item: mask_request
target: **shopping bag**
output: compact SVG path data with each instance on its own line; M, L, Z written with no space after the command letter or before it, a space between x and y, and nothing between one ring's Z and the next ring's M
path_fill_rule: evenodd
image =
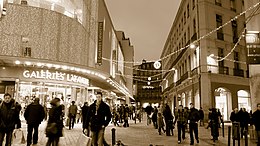
M24 134L22 130L14 130L13 135L13 142L11 143L16 144L25 144L26 142Z
M83 134L80 134L79 138L77 140L76 146L91 146L91 140L93 140L89 137L82 133Z

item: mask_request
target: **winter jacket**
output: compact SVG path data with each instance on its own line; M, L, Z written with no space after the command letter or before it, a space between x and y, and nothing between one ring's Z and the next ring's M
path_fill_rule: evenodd
M175 122L174 123L178 122L176 123L185 125L187 124L188 116L189 116L188 113L183 110L178 110L178 112L176 114L175 118Z
M3 101L0 104L0 131L11 131L15 129L16 128L21 128L21 122L19 117L20 109L20 105L13 100L12 100L8 103L7 103Z
M35 103L30 103L32 104L28 105L25 111L24 115L25 119L27 122L27 124L39 124L42 122L45 117L45 112L43 106L39 104Z
M256 129L256 131L260 131L260 110L256 110L253 114L252 119Z
M107 127L110 121L111 121L112 115L110 109L108 105L102 101L101 102L96 112L96 108L97 106L96 104L96 100L92 105L91 103L88 113L87 121L86 122L90 124L91 131L99 131L102 127L103 126Z
M188 120L190 120L190 123L195 123L199 121L200 119L199 111L195 108L191 108L190 111L189 115Z
M47 124L47 125L52 123L56 123L57 128L58 130L57 134L53 135L49 134L46 134L47 137L61 137L63 136L62 132L63 126L63 115L62 108L61 104L60 106L53 105L49 112L49 118Z
M236 114L234 111L231 113L230 120L233 122L239 122L239 116L238 111Z
M69 116L76 116L77 112L77 106L75 105L71 105L69 108Z

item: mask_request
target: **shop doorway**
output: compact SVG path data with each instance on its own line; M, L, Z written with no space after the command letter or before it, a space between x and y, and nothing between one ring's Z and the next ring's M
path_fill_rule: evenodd
M251 102L250 93L247 91L243 90L239 90L237 93L238 97L238 106L239 110L241 108L245 108L246 110L246 111L250 112L251 108Z
M232 103L231 92L225 88L220 87L220 88L215 89L215 108L219 109L224 120L229 120L230 114L232 111Z

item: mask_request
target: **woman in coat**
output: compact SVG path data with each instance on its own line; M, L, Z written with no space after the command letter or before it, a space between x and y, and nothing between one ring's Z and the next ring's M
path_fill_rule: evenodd
M60 106L60 99L58 98L54 98L51 102L52 107L49 112L49 117L48 121L47 126L53 123L56 123L57 131L55 134L51 133L46 133L46 135L48 138L48 140L46 146L58 146L60 136L61 138L62 136L63 122L62 118L63 118L62 106Z
M212 108L212 112L209 117L210 122L211 134L213 138L214 143L216 140L218 140L219 134L219 128L218 130L219 126L219 116L217 112L216 108Z

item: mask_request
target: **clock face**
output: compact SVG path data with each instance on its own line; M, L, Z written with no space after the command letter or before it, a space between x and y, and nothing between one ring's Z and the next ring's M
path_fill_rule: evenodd
M154 67L155 69L159 69L161 67L161 63L159 61L155 61L157 62L154 62Z

